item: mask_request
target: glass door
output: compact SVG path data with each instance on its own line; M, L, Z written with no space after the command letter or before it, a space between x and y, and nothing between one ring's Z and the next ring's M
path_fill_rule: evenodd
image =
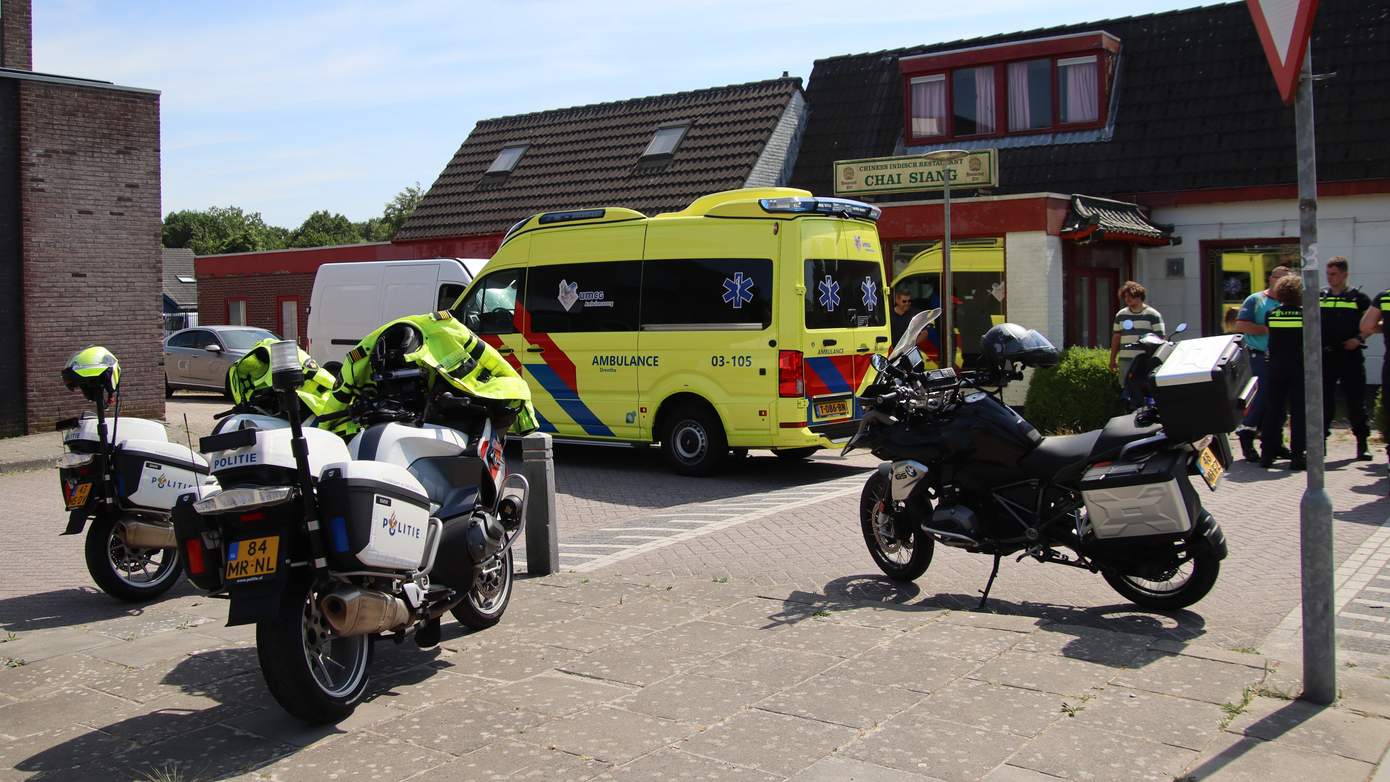
M1110 343L1113 317L1119 306L1117 296L1120 283L1119 270L1108 268L1074 267L1071 271L1069 282L1068 301L1070 313L1067 325L1067 344L1087 347L1108 347Z

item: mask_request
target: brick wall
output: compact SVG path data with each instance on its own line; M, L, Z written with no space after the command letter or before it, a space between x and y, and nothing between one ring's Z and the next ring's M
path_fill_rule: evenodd
M199 278L198 287L199 325L217 325L227 323L228 299L239 298L246 300L246 325L268 329L282 335L279 319L279 299L286 297L298 297L298 332L301 346L307 333L308 312L314 277L313 273L272 273L206 277Z
M18 336L22 333L23 321L20 245L20 216L18 92L18 81L0 78L0 336L0 391L0 437L25 434L26 425L24 391L25 355Z
M32 25L30 0L0 0L0 67L28 70L32 70Z
M93 343L107 346L121 361L124 412L141 417L164 417L161 298L162 280L159 124L159 96L148 92L19 79L19 141L25 329L27 419L30 432L51 430L53 421L85 409L79 396L63 388L59 372L71 353Z

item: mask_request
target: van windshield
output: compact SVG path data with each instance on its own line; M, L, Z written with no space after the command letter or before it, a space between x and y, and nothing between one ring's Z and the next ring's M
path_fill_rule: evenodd
M807 259L804 263L806 293L804 299L806 327L810 329L871 327L883 326L886 322L887 303L883 301L883 269L880 263L872 261L832 259Z

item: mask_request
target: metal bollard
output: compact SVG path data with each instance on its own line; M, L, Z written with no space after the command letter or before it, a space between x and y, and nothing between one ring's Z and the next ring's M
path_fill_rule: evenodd
M522 437L522 473L530 486L525 523L527 574L542 576L559 571L558 531L556 521L555 480L551 436L541 431Z

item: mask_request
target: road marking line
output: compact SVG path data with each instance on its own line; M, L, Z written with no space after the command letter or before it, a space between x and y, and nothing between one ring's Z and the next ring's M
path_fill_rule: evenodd
M654 527L642 526L638 527L600 528L596 531L615 532L640 531L682 532L688 531L688 528Z
M1385 617L1381 617L1372 615L1367 615L1348 611L1344 611L1339 614L1341 618L1380 623L1388 623L1390 620Z
M1376 587L1368 586L1363 588L1364 593L1365 592L1390 593L1390 588Z
M559 545L561 549L570 548L584 548L588 549L597 548L624 548L623 544L591 544L569 543L560 543Z
M1352 602L1376 608L1390 608L1390 604L1382 600L1373 600L1357 597L1352 600Z
M639 535L624 534L610 536L614 539L625 539L648 540L657 540L664 539L669 536Z
M860 491L860 486L854 485L842 489L836 492L805 499L781 504L763 511L744 515L723 521L712 521L703 527L636 546L620 552L587 562L575 568L574 572L587 572L662 548L712 533L724 529L773 515L818 503L833 496L847 496ZM863 480L862 476L855 481Z

